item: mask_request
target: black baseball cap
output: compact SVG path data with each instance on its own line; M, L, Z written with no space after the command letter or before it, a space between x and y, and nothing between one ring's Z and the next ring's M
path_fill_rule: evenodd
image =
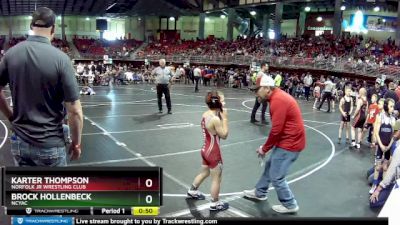
M31 25L33 27L49 28L55 25L56 16L53 10L50 9L46 7L39 7L34 13L33 11Z

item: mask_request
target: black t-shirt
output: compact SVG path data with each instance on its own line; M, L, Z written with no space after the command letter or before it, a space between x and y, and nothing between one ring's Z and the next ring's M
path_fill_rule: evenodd
M396 104L399 100L399 99L395 91L389 90L387 90L384 96L385 100L386 98L390 98L394 100Z
M394 109L395 110L396 110L400 112L400 101L399 101L395 104Z
M35 146L44 148L59 147L65 146L62 123L64 116L64 102L73 102L79 99L79 92L72 63L68 56L64 53L51 45L49 39L39 36L29 36L27 40L15 46L8 51L0 64L0 86L10 85L11 92L13 103L12 129L21 139Z
M297 78L293 78L293 85L295 86L299 85L297 84L299 83Z
M98 65L96 68L96 70L97 72L102 73L103 69L103 66L102 65Z

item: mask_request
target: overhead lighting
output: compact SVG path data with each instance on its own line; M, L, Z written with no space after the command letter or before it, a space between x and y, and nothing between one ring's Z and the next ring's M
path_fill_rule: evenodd
M225 19L226 17L227 16L223 14L219 17L222 19Z
M108 10L112 8L112 7L116 5L116 3L113 3L113 4L109 6L106 10Z
M375 6L377 7L374 7L374 11L376 12L380 11L380 7L379 6Z
M386 21L386 19L381 20L385 23Z
M275 38L275 34L274 30L269 29L268 33L268 37L270 40L274 40Z
M170 17L169 20L171 21L175 21L175 17Z
M86 21L89 21L91 19L88 17L86 17Z
M341 6L340 10L341 9L343 11L347 10L346 9L346 6Z
M255 16L257 14L256 11L254 11L254 10L249 13L253 16Z
M324 19L320 16L318 18L317 16L317 21L320 22Z
M307 6L306 8L305 6L305 11L308 12L312 9L311 8Z

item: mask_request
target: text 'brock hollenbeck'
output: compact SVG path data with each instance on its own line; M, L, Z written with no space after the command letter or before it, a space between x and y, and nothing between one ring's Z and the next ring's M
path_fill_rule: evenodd
M84 201L88 201L92 200L91 198L91 194L89 193L12 193L11 196L11 200L14 201L23 201L44 200L71 200Z

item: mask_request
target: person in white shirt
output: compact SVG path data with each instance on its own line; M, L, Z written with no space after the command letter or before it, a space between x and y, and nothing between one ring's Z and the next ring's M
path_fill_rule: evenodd
M169 85L171 82L172 74L170 70L166 67L166 63L165 59L161 59L160 58L159 63L160 66L155 68L152 72L151 74L156 76L156 81L157 87L156 85L157 91L157 95L158 103L159 113L162 113L162 102L161 100L162 98L163 93L165 97L168 110L168 114L172 114L171 108L171 104L170 93Z
M328 77L326 81L323 84L325 88L324 89L324 94L320 103L320 104L317 109L320 110L322 106L326 99L328 103L328 108L327 112L330 112L331 105L332 93L333 88L333 84L330 78Z
M77 66L77 73L80 75L82 75L84 71L84 65L83 67L82 63L79 63Z
M253 123L254 123L258 122L255 117L256 117L256 113L259 107L262 105L261 119L261 123L265 125L269 124L266 120L265 115L268 104L267 101L262 101L257 97L256 97L254 106L251 114L251 118L250 122ZM268 71L268 64L264 62L264 63L261 64L261 69L258 73L257 76L256 85L256 89L259 87L261 79L262 76L266 75L266 74Z
M198 92L199 91L198 86L199 81L201 77L201 70L199 66L198 65L195 69L194 67L193 74L195 82L195 92Z
M304 77L303 84L304 82L305 97L308 102L309 100L310 90L311 84L312 86L313 80L311 74L307 73L308 74Z
M93 87L93 84L95 76L90 70L88 77L88 85L89 87Z

